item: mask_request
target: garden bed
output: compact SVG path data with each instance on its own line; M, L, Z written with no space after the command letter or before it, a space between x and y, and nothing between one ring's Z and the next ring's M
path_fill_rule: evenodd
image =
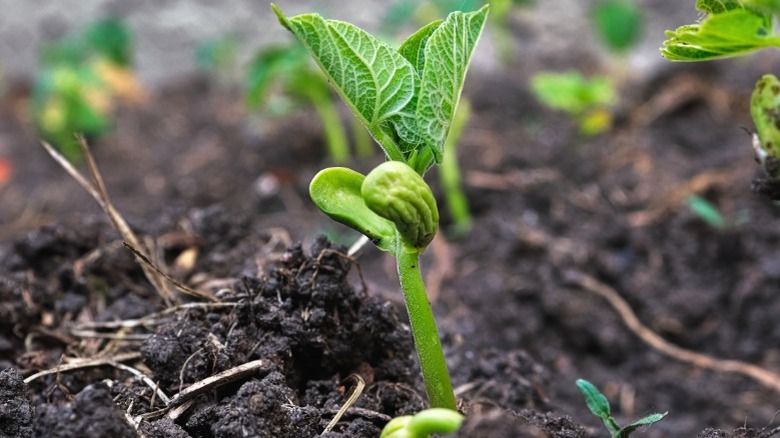
M315 118L306 113L261 131L246 123L239 93L202 79L191 79L165 89L140 108L121 108L115 133L92 144L115 205L139 234L155 240L160 262L174 277L211 293L215 303L179 295L181 302L199 305L159 314L174 305L156 293L93 201L43 152L22 116L23 88L7 96L0 109L0 136L11 148L14 177L0 192L3 198L0 260L0 352L3 381L3 401L13 401L0 419L0 431L34 430L36 436L136 436L131 421L151 412L138 431L146 436L317 436L345 402L360 375L367 388L328 436L375 436L389 417L418 411L426 402L393 268L384 253L368 247L353 261L342 246L315 238L323 232L347 245L355 237L334 226L308 201L307 184L326 159ZM527 90L528 72L519 67L506 74L473 74L465 88L474 112L459 149L466 191L475 217L474 230L460 238L441 234L426 252L423 266L457 393L467 414L461 436L604 437L599 420L590 415L574 382L578 377L589 380L605 392L621 425L651 412L670 412L662 421L636 434L649 437L744 436L777 427L778 391L744 375L717 371L672 358L640 339L605 297L619 295L647 328L676 346L718 358L738 360L780 373L778 210L771 202L750 192L751 180L760 173L751 156L747 103L753 82L767 66L725 62L700 66L675 65L642 83L627 85L613 131L590 139L581 137L571 120L542 108ZM174 411L155 412L164 405L159 394L173 397L192 384L249 362L256 368L201 392ZM707 199L734 221L716 229L685 205L691 193ZM99 366L68 370L63 357L105 361ZM62 370L23 384L19 380L61 364ZM382 159L379 155L355 165L364 172ZM134 320L155 314L130 327L116 327L111 321ZM119 363L151 376L152 385L145 383Z

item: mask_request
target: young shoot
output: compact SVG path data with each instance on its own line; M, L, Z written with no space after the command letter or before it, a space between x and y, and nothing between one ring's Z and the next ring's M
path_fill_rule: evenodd
M602 43L612 52L618 54L623 54L636 44L640 36L642 25L642 15L639 6L628 0L600 0L591 11L591 18L593 27Z
M334 164L343 164L349 161L350 155L346 133L326 79L323 74L314 67L306 51L297 44L267 48L257 53L250 65L246 83L246 104L251 110L261 106L270 107L271 98L270 91L273 86L281 88L287 99L288 107L293 106L289 102L306 104L313 107L322 125L328 154ZM358 121L353 118L353 125L361 128L353 130L360 133L353 135L358 154L362 156L370 156L372 147Z
M589 410L596 416L601 419L609 432L611 438L627 438L636 430L641 427L650 425L659 421L665 417L668 413L655 413L644 417L622 428L618 425L612 416L609 403L605 396L593 385L585 379L577 379L576 384L582 393Z
M30 105L35 124L42 137L53 144L70 160L79 161L83 156L75 136L76 132L92 138L107 133L111 126L113 108L120 102L138 103L144 99L144 90L132 70L132 35L129 30L120 20L106 19L91 24L81 32L45 46L41 53L40 68L35 77Z
M661 49L662 54L671 61L700 61L740 56L768 47L780 48L780 37L776 23L780 13L780 2L773 0L698 0L695 7L706 15L696 24L682 26L674 31L666 31L668 38ZM752 143L756 158L769 176L767 180L757 179L754 183L754 190L768 195L775 200L780 200L780 128L780 82L775 75L767 74L757 81L751 99L751 113L756 129Z
M462 132L470 117L471 106L467 99L462 99L456 111L450 131L444 146L444 152L439 170L440 179L445 198L446 207L450 213L452 225L449 231L455 236L463 236L471 230L472 224L472 218L468 201L461 185L461 172L456 153L456 147Z
M582 134L588 136L596 135L609 129L612 124L612 113L610 107L617 101L617 93L613 83L607 76L599 76L588 79L578 72L572 71L564 73L540 72L531 78L531 89L535 96L545 105L552 109L563 111L576 120Z
M748 221L750 216L747 210L741 210L730 216L726 216L720 211L716 205L704 198L692 194L686 198L685 203L690 210L700 219L713 229L722 232L732 229Z
M423 176L430 167L442 161L444 146L453 122L469 62L487 18L487 6L471 13L453 12L446 19L432 22L409 37L397 50L352 24L323 18L317 14L305 14L287 18L274 4L273 9L282 25L292 32L315 60L346 104L384 150L389 161L379 165L366 176L347 168L339 167L321 170L310 183L310 195L317 206L331 218L362 233L381 249L392 253L396 258L399 278L431 407L456 410L455 400L437 329L420 270L419 256L433 239L438 229L439 214L435 199Z
M780 36L775 31L773 22L780 13L780 3L764 0L697 0L696 8L707 15L699 23L681 26L676 31L666 31L667 40L661 49L662 54L671 61L699 61L739 56L768 47L780 47Z

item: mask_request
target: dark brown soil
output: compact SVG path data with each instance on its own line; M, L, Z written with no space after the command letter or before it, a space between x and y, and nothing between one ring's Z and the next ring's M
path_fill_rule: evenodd
M426 405L393 269L385 254L367 247L355 263L344 255L344 247L313 237L323 232L345 244L355 237L327 221L309 202L306 188L313 173L328 164L312 114L299 115L261 132L246 122L239 94L197 78L159 92L142 108L121 108L115 133L93 143L97 159L117 206L138 233L153 238L166 271L214 295L220 303L173 310L124 329L98 323L142 318L170 307L151 286L92 200L43 153L23 115L25 90L19 87L0 104L0 140L12 145L13 179L0 190L0 369L0 436L306 437L319 435L353 389L356 373L367 383L365 391L328 436L375 437L389 418L418 411ZM586 378L605 392L621 425L652 412L670 412L664 420L635 434L650 437L768 437L777 426L780 394L742 375L708 370L670 358L640 340L589 283L615 289L648 328L678 346L719 358L740 360L780 373L780 239L778 209L772 202L751 192L751 181L761 173L751 157L747 104L753 81L773 65L724 63L672 67L643 83L626 83L614 130L592 139L580 137L571 121L538 105L526 87L529 72L519 66L504 74L473 76L466 87L475 112L459 151L476 226L467 236L438 238L424 256L425 270L455 386L467 416L460 437L595 437L607 434L587 410L574 382ZM115 363L49 374L24 385L21 378L80 359L129 356L123 363L145 374L169 397L205 378L258 359L263 365L236 381L209 388L177 415L158 411L165 406L155 389ZM684 204L693 192L707 199L734 221L719 230L707 224ZM363 172L382 160L379 155L353 165Z

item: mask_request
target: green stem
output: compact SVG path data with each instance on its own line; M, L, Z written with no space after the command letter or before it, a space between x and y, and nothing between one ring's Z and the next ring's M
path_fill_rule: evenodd
M393 139L388 135L377 125L368 126L369 131L373 137L380 145L384 150L388 158L393 161L407 162L404 156Z
M353 117L352 120L352 131L355 148L358 157L365 158L372 156L373 152L373 144L372 139L369 133L358 119Z
M461 179L456 150L456 146L470 115L470 105L468 100L462 99L455 113L448 137L445 142L442 162L440 168L440 177L445 196L447 207L452 217L456 234L464 234L470 230L472 225L472 218L467 199L461 187Z
M334 163L339 164L343 164L349 160L349 153L347 139L344 129L337 111L331 100L326 88L324 95L313 90L308 94L321 121L329 154Z
M419 265L419 253L411 252L399 245L396 254L399 278L404 295L409 317L411 329L416 346L424 380L431 407L456 410L455 398L433 314L426 292Z

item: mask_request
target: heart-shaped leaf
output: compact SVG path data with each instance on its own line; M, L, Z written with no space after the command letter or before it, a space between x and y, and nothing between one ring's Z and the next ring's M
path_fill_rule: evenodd
M369 129L375 136L383 123L403 109L413 98L415 91L416 72L411 64L393 48L359 28L349 23L335 20L325 20L318 14L304 14L288 18L273 4L273 9L282 24L291 31L313 56L350 109ZM379 141L392 160L404 160L403 155L396 145Z
M477 11L468 13L453 12L431 33L425 44L424 51L424 66L421 75L421 82L417 106L418 130L433 154L436 162L440 162L444 143L447 137L461 93L466 73L471 57L487 18L488 7L487 5ZM428 168L433 163L410 163L415 169Z

